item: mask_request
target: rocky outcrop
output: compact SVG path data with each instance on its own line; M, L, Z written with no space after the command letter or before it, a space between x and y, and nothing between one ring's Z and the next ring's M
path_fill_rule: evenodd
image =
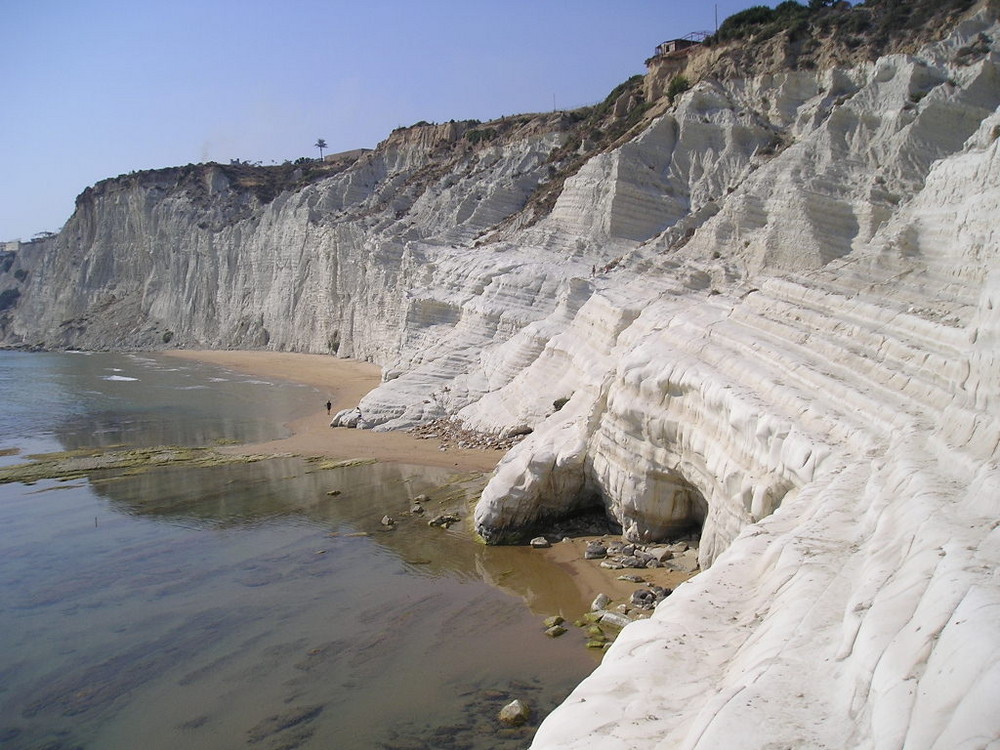
M997 562L1000 241L994 224L1000 208L1000 27L985 13L962 20L949 37L917 52L841 68L776 72L751 79L702 80L638 133L578 164L571 157L587 151L567 115L405 128L333 175L272 195L253 191L207 166L182 179L168 174L110 183L83 200L62 233L1 257L0 295L12 289L0 314L3 341L21 345L123 347L169 345L294 349L370 359L383 365L384 383L341 419L372 429L408 428L447 417L471 432L522 438L498 465L475 511L476 528L490 542L525 536L554 517L602 508L632 541L649 542L700 526L699 576L678 588L648 621L627 626L596 672L543 724L534 742L538 748L641 747L742 747L979 747L997 737ZM551 211L538 213L538 194L556 183Z

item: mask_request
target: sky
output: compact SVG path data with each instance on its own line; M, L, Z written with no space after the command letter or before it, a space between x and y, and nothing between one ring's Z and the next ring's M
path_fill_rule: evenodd
M617 85L644 68L658 43L696 31L714 31L716 8L719 21L761 0L461 0L0 0L0 240L29 239L39 232L58 231L73 212L75 196L99 180L136 170L236 159L272 164L318 154L313 144L323 137L329 153L376 145L395 128L423 120L437 122L574 108L599 102Z

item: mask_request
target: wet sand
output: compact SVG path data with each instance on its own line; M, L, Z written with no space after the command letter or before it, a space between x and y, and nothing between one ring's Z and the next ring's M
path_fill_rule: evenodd
M235 371L310 385L318 389L317 412L285 424L293 434L288 438L257 444L234 447L227 450L260 453L288 453L305 456L324 456L342 459L374 459L386 462L455 468L461 471L490 472L503 455L503 451L449 448L443 451L438 440L420 438L405 432L384 432L330 427L331 416L327 414L324 404L328 398L333 404L331 414L356 406L361 398L381 382L380 369L377 365L325 355L259 351L174 350L164 353L171 356L215 364Z
M317 455L343 459L375 459L380 461L455 468L461 471L490 473L505 452L496 450L452 449L443 452L437 439L420 439L406 432L385 432L329 427L330 418L323 405L317 412L286 424L293 434L288 438L257 444L238 446L226 449L235 452L268 453L288 453L305 456ZM239 372L311 385L319 390L318 397L323 404L328 397L333 404L332 413L356 406L361 398L380 383L380 368L376 365L324 355L258 351L166 351L171 356L214 364ZM691 576L661 568L638 570L611 570L600 567L600 561L583 559L587 542L598 537L579 537L536 552L550 559L569 573L581 594L589 599L604 592L617 604L629 601L632 592L642 585L617 579L622 574L639 574L650 584L673 588Z

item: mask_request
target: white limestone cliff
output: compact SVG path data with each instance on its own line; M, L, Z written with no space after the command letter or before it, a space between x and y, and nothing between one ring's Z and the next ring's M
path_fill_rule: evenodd
M633 540L659 539L691 526L701 527L700 574L673 593L649 620L627 626L598 669L540 726L535 748L1000 747L1000 580L1000 406L1000 28L986 12L968 16L950 37L913 55L895 55L853 67L771 74L747 80L702 81L636 135L586 161L564 184L552 210L536 221L528 197L551 177L551 154L566 141L567 125L557 115L523 119L503 138L471 144L461 123L402 130L340 172L264 202L218 170L115 180L81 197L77 212L58 237L19 248L0 283L21 295L0 320L4 343L57 346L149 346L170 331L173 345L290 348L370 359L384 366L384 383L339 420L375 429L399 429L445 415L495 434L531 433L502 459L475 511L476 528L490 542L513 537L575 509L603 507Z

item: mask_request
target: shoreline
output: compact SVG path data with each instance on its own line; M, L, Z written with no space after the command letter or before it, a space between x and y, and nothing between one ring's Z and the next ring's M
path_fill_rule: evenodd
M356 459L451 468L461 471L490 473L505 453L499 450L442 447L438 440L420 438L408 432L379 432L341 427L331 428L329 422L338 411L356 406L362 397L381 383L381 370L377 365L326 355L267 351L193 350L168 350L163 355L216 365L246 374L275 378L310 386L319 390L317 411L284 424L293 433L288 437L261 443L225 447L222 452L247 453L292 453L304 456L320 456L347 460ZM328 416L322 403L328 399L334 404Z
M438 439L425 439L406 432L381 432L329 426L331 418L322 407L317 412L289 421L286 425L292 434L288 437L267 442L224 447L222 452L240 455L255 453L291 453L303 456L320 456L347 460L358 459L453 468L461 471L490 473L505 453L501 450L442 448ZM320 390L320 396L333 402L332 413L356 406L360 399L381 382L380 368L373 364L335 357L330 355L262 351L198 350L171 350L162 353L169 356L216 365L246 374L279 379L311 386ZM665 568L652 568L636 570L614 570L600 567L599 561L585 559L584 555L588 542L598 539L609 541L620 539L620 535L604 536L577 536L536 551L569 574L579 592L588 602L602 592L612 598L613 605L628 604L633 592L644 585L655 585L673 589L692 576ZM619 580L619 576L628 573L642 575L647 584Z

